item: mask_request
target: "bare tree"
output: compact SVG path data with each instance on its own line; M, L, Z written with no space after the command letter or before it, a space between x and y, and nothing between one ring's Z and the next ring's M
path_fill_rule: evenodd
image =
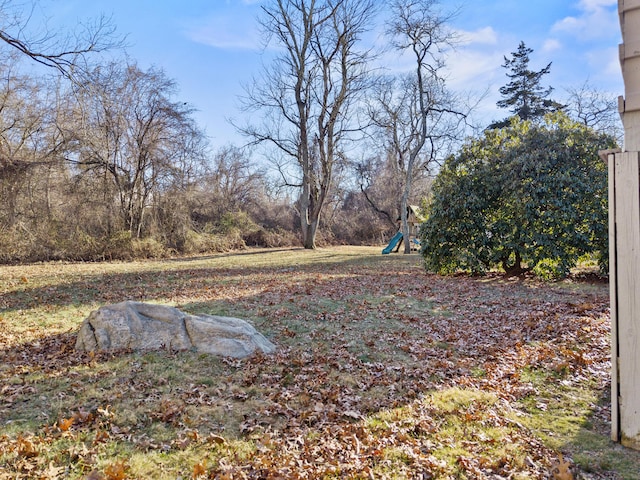
M413 68L410 73L382 81L376 90L374 105L370 112L373 123L383 134L384 147L393 164L401 189L400 214L405 253L411 253L407 215L413 185L416 179L425 173L429 166L435 161L442 146L458 135L458 125L465 115L455 109L455 101L446 88L443 72L445 67L444 58L445 50L453 45L454 34L447 26L450 16L438 11L438 0L394 0L390 6L390 19L387 32L395 51L403 55L409 54L413 61Z
M133 64L123 66L114 63L97 69L88 78L88 82L76 89L77 107L75 123L68 126L67 135L77 141L77 153L69 157L84 174L91 174L103 179L102 185L106 202L110 202L111 196L116 195L121 219L134 238L142 237L146 210L151 206L154 199L169 185L176 174L184 181L183 172L176 167L185 157L184 148L198 145L199 141L192 141L184 138L201 135L190 118L193 109L184 103L172 101L172 97L175 92L175 83L166 77L162 70L151 69L145 72Z
M68 78L73 78L80 72L84 72L90 64L89 55L123 47L123 41L115 36L115 27L108 18L102 16L82 24L74 31L68 34L62 34L51 31L44 22L34 27L33 22L35 3L30 4L14 0L0 0L0 40L17 52L37 63L56 70Z
M252 165L250 158L244 150L232 146L223 147L215 154L205 182L211 193L219 205L221 210L231 212L236 211L254 206L263 190L263 173Z
M336 166L344 159L345 144L354 127L352 114L356 103L362 94L367 76L367 52L359 49L360 36L367 30L374 10L374 0L275 0L263 7L262 24L270 42L281 52L265 71L263 77L253 83L244 100L247 108L264 112L263 125L243 127L239 129L254 142L272 145L287 162L279 167L285 184L301 189L298 202L304 248L313 249L322 211L332 186Z
M55 127L57 111L55 103L54 87L26 76L15 74L8 65L1 65L0 70L3 76L0 81L0 196L3 200L0 210L0 223L9 228L15 223L19 214L19 201L22 191L28 186L27 182L37 169L59 161L62 157L64 138ZM34 199L28 198L29 203Z
M195 189L194 201L191 209L194 220L201 224L215 224L226 214L232 214L242 211L248 212L255 211L259 205L265 188L265 178L263 172L255 168L247 151L237 147L229 145L221 148L213 154L202 176Z
M586 126L590 127L600 133L605 133L613 136L621 146L624 135L624 130L618 109L618 103L617 96L608 92L604 92L586 82L578 87L567 88L568 97L566 111L573 118Z

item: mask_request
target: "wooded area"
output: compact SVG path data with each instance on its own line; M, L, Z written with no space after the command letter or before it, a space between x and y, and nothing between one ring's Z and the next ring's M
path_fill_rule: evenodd
M435 0L393 0L381 16L376 2L353 0L273 0L264 4L261 26L277 57L246 90L245 104L256 123L236 126L249 144L214 147L195 119L194 107L180 100L178 85L158 67L143 68L122 53L109 22L98 21L85 37L27 39L20 18L0 29L0 143L0 264L4 290L0 331L0 414L0 477L95 478L256 478L297 476L378 478L519 476L573 479L573 472L637 478L638 452L621 449L608 438L638 449L638 270L640 266L640 161L636 91L629 89L624 107L627 152L613 153L622 136L611 96L585 85L568 87L564 99L543 83L552 63L537 70L530 66L533 52L522 40L503 64L509 82L499 90L507 117L481 126L471 123L472 105L450 94L444 69L455 42L448 11ZM125 298L176 305L188 312L251 317L275 346L242 362L204 355L188 348L179 354L159 340L161 351L74 351L74 334L82 318L103 304ZM381 256L378 247L345 247L314 251L316 246L339 243L380 245L394 233L405 238L405 253L411 253L408 210L420 217L420 258ZM413 67L401 75L378 68L380 54L410 56ZM620 13L640 21L640 1L629 0ZM193 255L254 247L291 247L225 255ZM365 39L375 30L384 30L385 50ZM173 257L168 260L116 263L97 260ZM622 47L622 63L640 60L635 50ZM607 147L610 180L597 152ZM610 311L604 274L612 277ZM573 268L589 262L588 275ZM52 264L48 260L97 261ZM19 6L6 0L0 10Z
M278 0L266 7L261 21L269 38L282 53L247 90L246 106L255 112L256 125L237 125L250 145L214 147L195 119L194 108L179 99L178 85L159 68L141 69L134 59L119 59L119 44L107 23L100 23L92 36L66 56L49 44L51 54L44 59L26 42L18 44L7 37L2 53L0 114L0 262L25 262L43 260L92 260L191 254L255 246L303 245L307 248L329 243L382 244L398 230L398 220L406 231L406 205L420 205L429 195L431 183L447 157L459 151L467 136L486 127L469 123L470 105L451 95L442 72L456 39L448 25L450 15L436 0L394 1L382 17L374 4L347 0L314 2ZM585 126L617 137L619 126L610 119L616 112L607 96L585 85L572 89L564 105L548 97L553 89L540 84L551 65L537 71L528 67L532 51L523 44L504 65L511 80L504 103L512 115L538 123L545 114L560 109ZM414 57L416 69L403 75L377 70L376 57L382 54L362 39L387 19L389 45ZM44 72L31 69L24 59L55 67ZM523 115L520 105L539 104L541 108ZM109 48L111 61L97 54Z

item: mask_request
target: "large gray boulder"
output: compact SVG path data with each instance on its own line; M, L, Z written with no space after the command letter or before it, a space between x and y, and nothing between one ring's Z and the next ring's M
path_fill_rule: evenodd
M275 346L246 321L237 318L206 315L189 315L173 307L129 301L105 306L93 312L83 321L76 342L76 349L82 351L116 350L121 349L148 350L168 349L177 350L189 350L237 358L243 358L257 351L269 353L275 352Z

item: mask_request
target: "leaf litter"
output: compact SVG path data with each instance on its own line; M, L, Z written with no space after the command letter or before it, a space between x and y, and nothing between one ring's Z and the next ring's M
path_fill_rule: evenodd
M57 266L55 278L33 266L13 271L11 286L2 293L0 319L0 478L304 478L571 478L580 468L573 464L570 436L562 446L550 446L525 420L552 403L544 394L545 384L554 392L590 389L605 396L609 379L608 286L570 281L545 285L533 279L442 277L424 274L415 256L380 258L367 249L310 253L300 251L287 257L292 263L217 265L215 261L151 263L128 272L126 264L98 275L73 265ZM73 304L87 309L124 298L173 304L185 310L246 317L280 347L273 356L256 355L244 361L208 357L191 352L136 352L78 353L73 350L76 328L61 331L59 322L22 328L21 319L46 308L56 316ZM588 413L606 427L609 412L605 402L596 400ZM605 466L591 465L583 478L616 478Z

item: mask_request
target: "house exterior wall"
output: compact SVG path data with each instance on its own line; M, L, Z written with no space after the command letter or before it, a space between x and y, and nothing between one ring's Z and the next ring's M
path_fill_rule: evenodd
M610 292L611 296L612 348L612 423L611 435L613 440L635 449L640 449L640 139L640 0L619 0L618 7L623 42L620 46L620 61L626 94L619 99L619 108L625 128L624 151L617 153L608 153L609 177Z

